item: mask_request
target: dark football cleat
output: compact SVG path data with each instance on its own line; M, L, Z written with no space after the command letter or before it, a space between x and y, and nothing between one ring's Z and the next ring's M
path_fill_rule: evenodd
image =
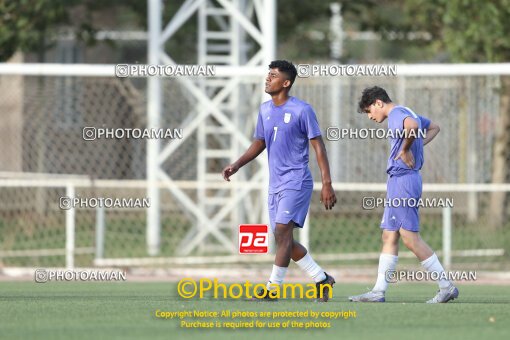
M317 302L326 302L329 300L330 296L332 293L332 289L331 289L335 283L335 281L333 277L329 275L325 272L326 277L323 281L316 283L316 291ZM323 293L322 297L320 296L321 292Z
M278 301L276 291L271 291L265 288L262 288L252 297L251 301L272 301L270 302Z

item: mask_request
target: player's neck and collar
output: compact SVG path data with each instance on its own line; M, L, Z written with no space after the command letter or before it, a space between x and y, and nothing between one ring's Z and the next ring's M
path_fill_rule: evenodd
M281 91L281 92L271 95L271 103L273 107L281 107L287 103L287 102L293 97L289 95L287 91Z
M398 105L392 102L388 103L385 103L383 111L383 115L385 116L385 119L388 118L391 113L393 109L395 109Z

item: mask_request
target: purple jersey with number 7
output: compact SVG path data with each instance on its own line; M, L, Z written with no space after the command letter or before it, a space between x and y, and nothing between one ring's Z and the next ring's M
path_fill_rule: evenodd
M271 100L264 102L260 107L257 124L254 135L255 139L264 139L268 156L270 177L269 184L269 193L277 193L286 189L300 190L304 182L313 182L308 165L309 159L309 139L322 135L315 113L309 104L294 97L290 96L286 103L280 106L275 106Z

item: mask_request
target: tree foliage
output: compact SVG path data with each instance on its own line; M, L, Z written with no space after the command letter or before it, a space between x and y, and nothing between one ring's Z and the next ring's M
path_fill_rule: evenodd
M34 1L26 0L11 1L5 0L0 0L0 60L6 60L12 56L17 50L26 51L39 51L44 50L50 46L47 36L49 29L54 25L69 23L69 17L67 9L76 4L76 0L38 0Z
M371 30L381 33L383 38L394 32L401 33L404 37L408 32L424 31L430 34L431 40L418 40L406 42L410 45L427 46L432 47L438 52L447 51L452 62L495 62L508 61L510 57L510 0L408 0L404 1L390 0L341 0L344 25L359 30ZM147 26L147 0L141 0L0 0L0 60L6 60L17 50L28 52L41 52L52 46L55 36L60 28L65 27L70 28L79 39L88 43L94 43L93 34L99 28L94 25L92 13L110 11L116 8L127 9L133 19L130 29L137 27L144 30ZM279 0L277 10L278 42L299 45L301 55L313 57L328 57L328 41L314 41L308 37L311 30L318 30L324 33L328 32L330 14L329 1L317 1ZM188 38L196 33L196 23L189 23L175 37L178 46L193 54L191 43L196 40ZM168 22L185 0L166 0L164 4L163 22ZM79 20L73 15L78 7L82 14Z
M501 62L510 60L510 19L510 0L494 0L490 1L478 0L407 0L404 7L406 19L411 21L410 29L421 30L429 32L432 37L431 42L438 50L442 49L448 51L451 61L456 62Z

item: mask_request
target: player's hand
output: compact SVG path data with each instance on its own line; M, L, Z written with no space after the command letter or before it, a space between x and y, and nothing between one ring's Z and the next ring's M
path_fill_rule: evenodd
M236 173L239 169L239 168L235 163L228 166L223 169L222 174L223 178L227 181L230 181L230 176L231 176Z
M331 184L326 184L328 185L323 185L321 192L321 201L324 205L326 209L327 210L328 210L332 209L336 202L336 196L333 189Z
M402 159L402 160L409 168L413 169L415 164L414 156L410 150L407 151L401 150L398 155L393 159L395 160Z

